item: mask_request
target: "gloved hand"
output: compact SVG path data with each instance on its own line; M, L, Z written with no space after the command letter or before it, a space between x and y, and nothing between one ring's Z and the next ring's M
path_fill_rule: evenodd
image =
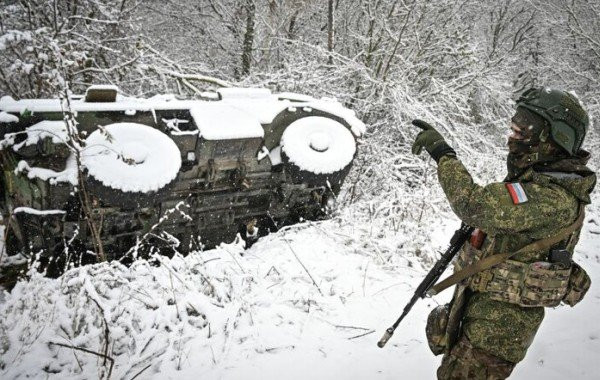
M433 128L430 124L421 120L417 119L412 121L412 124L422 129L422 130L417 136L412 146L412 153L416 155L420 154L424 147L426 150L437 163L442 156L447 155L456 156L455 152L446 142L439 132Z

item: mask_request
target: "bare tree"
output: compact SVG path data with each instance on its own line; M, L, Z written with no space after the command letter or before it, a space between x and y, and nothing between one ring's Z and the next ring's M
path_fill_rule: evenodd
M249 74L250 72L252 61L252 55L255 32L255 18L256 8L254 0L246 0L245 7L244 9L246 13L246 25L243 40L242 46L241 63L241 75L245 76Z
M327 29L328 33L327 44L327 49L329 53L333 53L334 45L334 25L335 21L334 14L334 0L328 0L328 24ZM333 64L333 58L331 54L330 54L328 60L328 64Z

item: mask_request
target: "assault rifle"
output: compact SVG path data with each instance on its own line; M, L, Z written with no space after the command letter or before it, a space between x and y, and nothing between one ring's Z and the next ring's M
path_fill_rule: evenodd
M435 284L446 269L449 264L456 254L471 235L474 228L462 222L460 229L456 230L450 241L450 245L419 285L411 299L405 307L402 313L395 323L390 327L386 331L380 340L377 344L380 348L384 347L387 342L392 336L395 330L403 319L410 311L419 298L423 298L427 295L435 295L430 290Z

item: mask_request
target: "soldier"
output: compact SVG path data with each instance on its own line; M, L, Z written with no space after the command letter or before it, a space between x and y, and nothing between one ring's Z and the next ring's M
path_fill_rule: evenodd
M590 203L590 193L596 184L596 175L586 165L590 154L580 148L589 124L588 116L577 99L568 92L544 88L532 88L521 95L510 124L512 132L508 140L509 153L507 158L508 174L504 181L481 186L476 184L453 150L432 126L422 120L414 120L413 124L421 129L412 148L413 154L419 154L423 147L438 164L438 179L453 210L462 221L477 228L462 250L455 264L455 278L449 284L457 283L451 304L433 310L428 320L428 339L434 353L445 353L437 373L439 379L503 379L509 376L517 363L523 359L544 316L544 307L557 305L562 301L572 306L582 298L591 284L586 272L571 260L580 233L585 205Z

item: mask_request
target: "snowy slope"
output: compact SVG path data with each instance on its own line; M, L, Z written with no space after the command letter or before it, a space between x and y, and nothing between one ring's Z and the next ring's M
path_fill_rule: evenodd
M184 258L164 259L160 267L140 262L129 270L115 263L73 269L59 281L37 277L27 283L20 283L11 294L7 294L1 310L2 379L47 376L54 378L106 378L107 368L96 355L47 344L53 342L104 352L104 319L108 325L109 343L107 352L115 361L111 378L130 379L142 370L138 378L277 379L283 378L348 379L422 379L433 378L439 359L431 355L424 340L424 321L429 309L450 295L419 302L384 349L377 348L376 343L385 328L392 323L425 272L414 257L393 257L388 264L384 257L368 251L353 235L352 227L326 222L296 226L265 238L246 251L234 243ZM600 309L600 289L596 284L586 299L572 311L567 306L550 311L529 354L514 374L514 378L593 379L600 369L594 355L600 350L600 328L595 319ZM594 284L600 283L598 224L586 223L579 256L592 275ZM453 221L439 227L429 249L436 246L441 249L457 222Z
M120 379L309 379L433 379L441 357L432 356L425 341L424 326L428 310L451 297L450 290L432 299L420 300L384 349L375 346L385 329L393 323L439 252L445 248L453 230L459 226L436 182L434 164L394 150L378 150L380 158L355 167L369 182L358 189L352 188L351 176L339 199L342 206L330 220L287 227L262 239L246 251L236 242L184 257L156 257L153 264L141 260L128 269L115 262L72 269L55 281L33 273L30 282L20 282L11 293L0 296L0 379L39 377L61 379L107 378ZM600 198L595 191L575 259L589 271L594 285L583 302L572 309L567 306L547 310L546 318L526 358L514 371L513 379L595 379L600 371L600 325L596 322L600 311ZM480 183L502 179L503 150L470 151L459 145L459 154ZM115 361L111 371L109 360L97 355L102 354Z

